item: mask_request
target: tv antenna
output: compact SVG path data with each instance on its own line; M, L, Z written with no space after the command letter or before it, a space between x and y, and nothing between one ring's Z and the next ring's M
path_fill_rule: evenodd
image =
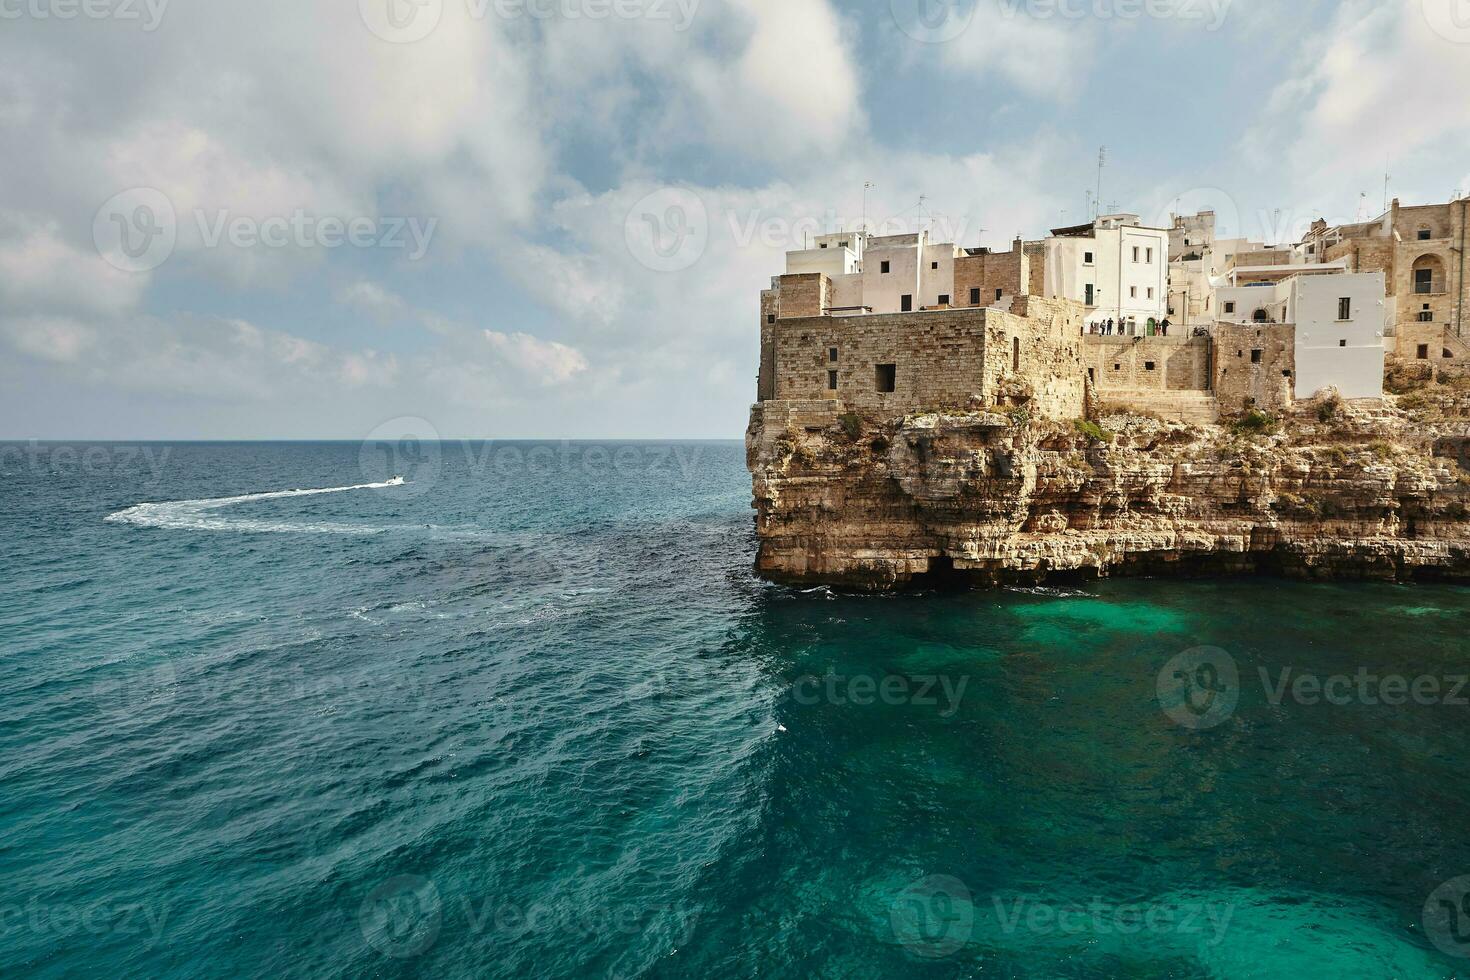
M1098 157L1096 182L1097 186L1094 204L1099 207L1101 206L1101 188L1102 174L1106 160L1106 145L1100 147ZM1094 211L1093 216L1095 218L1099 216L1097 211Z

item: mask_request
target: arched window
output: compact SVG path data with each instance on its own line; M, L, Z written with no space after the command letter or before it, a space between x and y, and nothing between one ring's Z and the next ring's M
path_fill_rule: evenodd
M1270 322L1270 317L1268 311L1263 308L1257 308L1253 315L1253 321L1257 323L1266 323Z
M1426 254L1417 259L1412 266L1413 287L1415 294L1426 295L1444 293L1446 289L1443 263L1438 256Z

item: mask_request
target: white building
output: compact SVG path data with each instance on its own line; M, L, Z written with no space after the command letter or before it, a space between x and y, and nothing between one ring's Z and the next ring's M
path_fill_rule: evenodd
M1055 230L1046 241L1044 288L1046 296L1079 300L1089 308L1088 320L1091 325L1112 319L1120 333L1142 335L1167 316L1170 230L1142 226L1136 214L1103 215L1090 224Z
M1383 393L1386 312L1385 279L1382 273L1340 273L1332 274L1296 274L1278 281L1223 287L1218 290L1219 319L1236 323L1270 323L1295 325L1295 397L1308 399L1325 387L1335 387L1344 398L1381 398Z
M878 314L914 311L952 305L956 258L965 253L953 243L932 243L927 232L885 236L869 236L857 231L818 236L811 248L786 253L786 274L824 273L832 282L831 309L843 312L864 312Z

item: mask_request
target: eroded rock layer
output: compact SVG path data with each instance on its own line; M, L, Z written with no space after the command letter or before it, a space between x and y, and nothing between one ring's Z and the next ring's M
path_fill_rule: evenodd
M1288 419L1245 418L1223 426L1195 426L1130 415L1067 423L1028 420L1023 411L916 415L890 419L844 414L836 402L768 402L755 406L746 440L759 533L758 572L777 581L889 589L928 575L955 574L991 583L1130 574L1219 574L1263 572L1310 578L1470 579L1470 391L1435 385L1412 395L1415 410L1323 400L1299 404Z

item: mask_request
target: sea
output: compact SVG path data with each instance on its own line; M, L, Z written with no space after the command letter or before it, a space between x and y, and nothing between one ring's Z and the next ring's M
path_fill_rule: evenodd
M1071 588L918 590L879 596L777 586L756 578L750 484L740 443L404 442L386 443L0 443L0 977L62 977L1435 978L1470 976L1470 593L1457 586L1230 580L1114 579Z

